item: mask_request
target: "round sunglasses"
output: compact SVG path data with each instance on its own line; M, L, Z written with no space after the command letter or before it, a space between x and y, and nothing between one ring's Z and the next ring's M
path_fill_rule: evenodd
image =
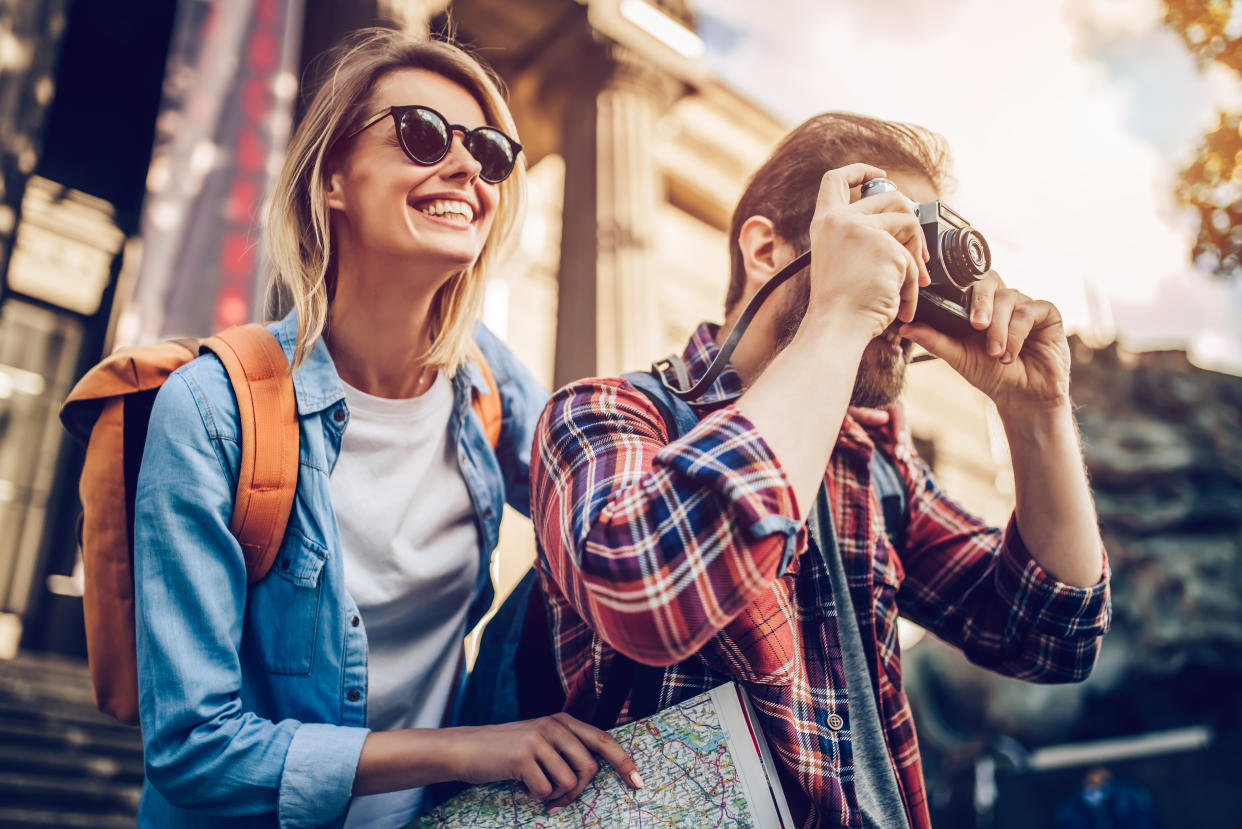
M481 165L480 176L484 181L494 184L501 182L512 173L521 145L499 130L489 126L482 126L471 129L459 124L452 124L441 114L432 108L420 105L391 106L346 137L352 138L391 115L393 119L399 143L406 155L417 164L425 166L436 164L445 158L451 146L454 132L463 132L463 145L470 154Z

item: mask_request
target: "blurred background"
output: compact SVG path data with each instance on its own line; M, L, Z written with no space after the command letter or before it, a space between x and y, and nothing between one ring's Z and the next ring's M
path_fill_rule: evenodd
M82 450L62 433L55 411L75 380L104 354L123 345L207 332L260 317L265 268L254 222L315 76L314 56L353 28L378 23L422 32L451 30L492 64L506 81L531 173L530 209L517 246L487 294L485 319L550 388L577 377L636 369L680 347L697 321L720 319L728 269L727 222L747 177L788 129L812 114L834 108L920 123L944 134L955 152L955 188L945 198L990 239L997 268L1011 285L1058 304L1074 333L1073 391L1114 578L1114 624L1092 677L1078 686L1023 685L976 669L934 638L903 628L905 680L918 722L933 817L937 827L1071 827L1090 801L1127 803L1114 826L1234 826L1242 808L1239 711L1242 707L1242 146L1242 1L1093 0L1035 3L1012 0L835 0L174 0L0 0L0 759L0 826L131 826L142 769L137 734L94 713L85 674L76 490ZM1006 520L1014 494L1004 439L990 405L936 362L912 367L907 402L914 438L950 494L994 523ZM534 554L529 522L508 515L494 577L502 594Z

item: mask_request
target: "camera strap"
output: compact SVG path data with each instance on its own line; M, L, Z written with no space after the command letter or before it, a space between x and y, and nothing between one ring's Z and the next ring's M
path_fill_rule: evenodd
M764 301L782 284L810 264L811 252L807 251L794 258L760 288L749 302L721 348L703 376L691 387L688 369L679 354L675 353L653 363L652 371L659 379L668 392L683 400L692 401L702 396L723 371L738 343ZM670 380L668 374L671 370L676 380Z

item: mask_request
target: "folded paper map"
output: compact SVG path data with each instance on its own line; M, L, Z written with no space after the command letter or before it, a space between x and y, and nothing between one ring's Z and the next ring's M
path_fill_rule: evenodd
M543 803L528 796L513 782L474 786L413 823L413 829L439 829L445 827L547 829L635 827L683 827L687 829L724 829L728 827L792 829L793 825L767 745L744 691L732 682L648 717L613 729L611 733L636 762L647 788L634 790L621 781L615 771L605 764L576 800L549 816Z

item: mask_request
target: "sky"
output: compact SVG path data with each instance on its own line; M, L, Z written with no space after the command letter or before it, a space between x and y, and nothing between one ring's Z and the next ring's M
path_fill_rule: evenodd
M922 124L946 136L954 156L954 189L944 199L983 233L992 247L995 268L1010 286L1058 305L1070 328L1102 343L1116 338L1132 349L1179 348L1205 367L1242 374L1242 287L1196 272L1188 257L1197 222L1171 197L1178 171L1192 156L1203 131L1215 126L1218 107L1242 100L1242 84L1224 70L1201 71L1176 35L1162 25L1160 0L882 0L696 0L696 28L707 44L706 59L725 82L792 125L819 111L839 109Z

